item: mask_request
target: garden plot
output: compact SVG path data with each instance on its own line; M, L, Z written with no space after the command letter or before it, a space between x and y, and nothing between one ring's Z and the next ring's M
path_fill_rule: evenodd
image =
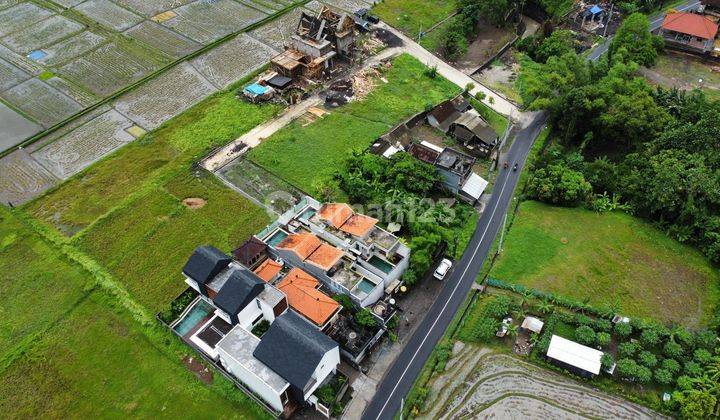
M26 150L20 150L15 151L0 159L0 198L0 202L4 205L8 203L15 205L19 205L28 201L38 196L43 192L58 183L58 180L49 172L31 157Z
M216 175L239 191L266 207L270 208L278 214L282 214L299 201L306 194L290 184L266 170L243 158L238 158L217 171Z
M156 0L152 1L144 0L116 0L117 3L129 9L133 10L137 13L147 17L151 17L165 11L191 3L194 0Z
M190 64L184 62L169 71L151 80L134 90L124 95L115 102L115 108L147 130L155 129L164 122L187 109L205 97L216 91L215 87L193 68Z
M87 88L92 92L100 96L106 96L140 79L161 67L167 61L153 56L151 52L137 47L133 48L117 41L103 46L60 68L59 73Z
M289 39L295 32L302 10L301 8L296 8L280 17L249 32L250 35L279 51L283 50Z
M106 41L106 38L89 31L84 31L67 39L45 48L43 50L47 55L38 61L43 64L49 66L61 65L99 46Z
M192 65L218 88L223 88L244 77L268 62L277 52L268 46L243 33L217 47L210 50L192 60Z
M126 130L134 124L115 110L110 110L76 129L32 154L34 158L59 178L64 179L80 171L105 155L135 139Z
M107 0L89 0L73 8L86 16L104 26L120 32L125 30L141 22L144 19L140 16Z
M34 74L38 74L43 70L38 64L24 56L19 54L0 44L0 60L3 60L24 71L28 73Z
M39 125L23 116L0 101L0 151L4 151L20 143L27 138L37 133L42 129Z
M3 91L23 82L31 77L29 74L16 67L4 60L0 58L0 91Z
M169 27L186 36L200 43L207 44L231 33L237 32L246 27L264 18L266 14L231 0L220 0L209 2L202 0L197 0L191 3L172 10L178 15L162 24Z
M4 10L0 11L0 36L4 36L27 27L52 15L52 12L28 2L17 5Z
M659 414L649 409L614 396L605 394L561 375L541 369L509 355L494 353L466 343L450 360L445 371L430 382L431 391L426 405L430 412L422 413L421 418L486 418L494 413L512 413L514 418L576 418L580 417L626 419L661 418ZM518 396L522 397L523 405L519 404Z
M3 43L19 53L25 54L51 44L73 34L81 31L85 27L78 23L59 15L56 15L34 24L3 38Z
M142 41L174 58L181 58L193 52L202 47L201 45L169 29L154 22L147 20L127 30L125 34L132 38Z
M84 108L88 107L98 102L98 98L92 94L64 79L57 76L55 76L45 81L45 82L71 98L78 103Z
M52 87L37 78L33 78L22 83L0 94L2 98L22 111L34 119L46 128L62 121L84 108L79 103Z
M0 10L13 6L19 3L22 0L0 0Z

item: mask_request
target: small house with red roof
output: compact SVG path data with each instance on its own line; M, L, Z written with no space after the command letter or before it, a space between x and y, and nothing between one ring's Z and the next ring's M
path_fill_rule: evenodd
M661 26L657 33L662 36L667 46L671 48L676 48L696 53L707 54L713 51L715 47L715 41L718 31L718 25L707 17L696 13L678 12L674 12L666 15Z

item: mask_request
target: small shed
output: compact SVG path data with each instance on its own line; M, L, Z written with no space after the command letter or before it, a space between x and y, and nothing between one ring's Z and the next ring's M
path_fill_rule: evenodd
M551 339L547 353L547 357L560 366L584 377L592 377L600 373L603 352L580 344L556 335L553 335Z
M270 86L278 90L284 90L292 84L292 79L288 77L280 75L276 75L268 80L267 83Z
M243 95L253 102L257 102L268 99L272 96L274 92L273 88L269 86L265 86L258 83L253 83L243 88Z
M521 329L529 331L536 333L540 333L544 325L544 323L539 319L534 317L528 316L523 321L521 325Z

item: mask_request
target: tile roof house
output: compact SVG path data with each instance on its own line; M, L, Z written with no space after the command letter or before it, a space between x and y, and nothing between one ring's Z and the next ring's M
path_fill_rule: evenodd
M674 47L692 52L707 53L711 52L714 48L714 40L718 32L718 25L713 21L702 15L694 13L678 12L674 12L666 15L658 32L665 41L667 46Z
M471 108L470 104L461 96L446 101L440 104L427 114L428 123L432 126L437 128L446 133L449 132L451 124L455 122L464 112Z
M290 383L292 391L298 399L307 400L329 375L335 372L340 363L339 349L337 343L332 340L308 322L293 312L288 312L275 320L260 341L253 353L254 357Z
M283 292L287 297L291 308L323 330L328 325L339 312L341 307L337 302L327 295L319 290L320 284L318 280L304 271L298 268L293 268L288 273L277 285L277 288Z
M182 333L183 339L201 351L234 377L275 411L286 413L298 405L318 404L312 393L335 373L340 361L338 345L310 322L328 322L339 310L339 305L317 289L319 282L299 269L291 269L282 284L283 292L214 247L204 246L196 249L183 269L187 284L198 291L205 290L184 314L188 318L196 306L210 307L210 311L202 309L206 316L189 331ZM268 259L255 268L260 274L271 273L282 268L278 262ZM270 323L269 329L260 338L254 334L255 327L263 321ZM293 308L309 320L293 311L288 311L288 299L292 300Z
M320 219L327 222L331 226L342 231L361 238L367 237L367 235L377 223L377 219L364 215L355 213L349 205L344 203L325 203L320 209L317 214Z
M278 276L283 268L283 264L275 261L267 257L254 271L258 276L266 282L273 282Z
M243 265L249 268L255 267L253 266L263 259L266 254L267 245L252 235L250 238L236 249L232 253L234 258Z
M321 203L307 196L258 234L259 238L269 244L268 252L276 261L282 261L288 267L297 267L314 277L330 291L347 295L359 305L364 307L375 303L387 293L399 287L402 275L408 267L410 250L397 237L377 226L377 219L354 212L349 205L342 203Z
M207 288L204 286L231 263L231 258L213 246L208 245L198 247L184 266L183 270L183 274L193 279L197 283L200 294L207 296Z

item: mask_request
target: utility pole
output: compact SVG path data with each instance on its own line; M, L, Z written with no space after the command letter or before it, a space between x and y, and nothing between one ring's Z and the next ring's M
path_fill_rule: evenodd
M498 250L498 254L502 252L502 247L504 239L504 236L506 228L507 217L507 213L505 213L503 221L503 224L501 232L501 236L499 245Z

